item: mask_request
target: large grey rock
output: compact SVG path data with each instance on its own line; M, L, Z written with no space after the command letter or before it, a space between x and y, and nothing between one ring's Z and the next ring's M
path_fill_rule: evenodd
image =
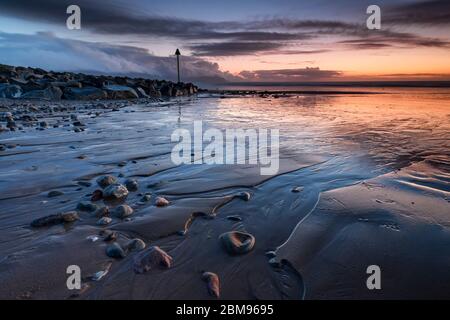
M62 97L63 93L60 88L51 86L44 90L34 90L26 93L21 96L22 99L34 99L53 100L60 100Z
M105 99L108 97L107 96L106 92L98 88L93 87L77 88L72 87L68 87L64 89L64 98L70 100L92 100Z
M0 85L0 98L10 98L8 99L15 98L20 98L22 94L22 90L20 86L16 85L7 85L2 84L4 85Z
M139 98L139 96L133 88L127 86L115 85L108 85L103 88L106 92L109 99L134 99Z

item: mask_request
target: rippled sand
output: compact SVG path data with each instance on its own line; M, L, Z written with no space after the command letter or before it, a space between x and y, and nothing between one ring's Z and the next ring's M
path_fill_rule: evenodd
M88 116L89 109L78 112L79 118L86 123L86 131L77 133L62 127L38 131L33 128L20 132L0 133L1 143L18 145L0 153L0 289L0 298L69 298L73 293L66 289L66 267L72 264L80 265L84 277L97 272L113 261L110 271L100 282L87 282L90 286L78 298L173 299L211 299L200 275L203 270L217 273L221 281L221 298L225 299L420 298L450 298L450 231L450 93L445 89L389 89L378 94L354 95L291 95L278 97L240 96L203 96L158 104L133 105L95 117ZM70 225L31 230L31 220L55 213L73 210L96 189L95 178L104 173L139 179L139 190L130 194L126 202L136 210L130 222L114 220L110 228L120 232L119 243L138 236L149 245L158 245L173 257L173 267L166 270L155 269L143 275L133 273L133 253L119 261L105 256L105 242L85 239L101 230L95 223L98 219L87 213L80 213L82 220ZM170 135L176 127L192 129L193 120L203 120L206 128L280 128L281 171L274 177L261 176L257 167L249 165L231 166L192 165L174 166L170 160L171 148ZM229 256L220 245L218 235L231 230L247 231L257 238L254 250L243 256ZM372 264L380 265L382 273L382 291L366 289L366 267ZM172 203L163 209L153 205L157 195L164 196ZM265 252L275 250L278 267L270 264ZM138 194L152 192L152 201L143 205ZM242 191L251 193L250 201L232 197ZM61 197L48 198L47 193L53 189L65 192ZM214 219L195 217L194 212L214 213ZM46 115L49 125L58 120L58 114ZM229 215L239 215L243 221L229 221ZM92 182L90 187L80 186L80 182ZM302 187L298 194L291 191L295 187Z

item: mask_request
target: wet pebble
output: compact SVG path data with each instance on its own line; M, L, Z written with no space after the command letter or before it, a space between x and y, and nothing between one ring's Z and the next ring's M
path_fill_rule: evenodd
M109 186L117 183L117 178L111 175L107 175L99 177L96 181L99 186L104 189L105 188Z
M163 197L157 197L155 201L155 205L158 207L163 207L169 205L170 202L166 199Z
M99 208L95 211L95 216L100 218L106 216L110 215L109 214L109 208L107 206L103 206Z
M78 203L77 208L78 210L88 212L94 212L98 210L98 206L89 202L85 201L81 201L83 202Z
M110 224L112 221L113 220L109 217L103 217L99 219L96 224L100 226L104 226Z
M102 199L103 197L103 191L98 189L93 192L91 197L91 201L98 201Z
M302 192L301 191L305 188L301 187L297 186L298 187L294 187L291 191L291 192L296 193Z
M128 191L126 187L120 184L114 184L109 186L104 190L103 197L106 199L117 200L121 200L126 198L128 194Z
M130 240L126 245L126 249L130 251L140 251L144 249L145 249L146 245L144 241L138 238L137 238Z
M123 204L125 205L121 205L115 208L114 209L112 212L113 215L121 219L124 219L128 217L133 214L133 210L129 205Z
M226 251L230 254L234 255L241 254L245 254L249 252L253 249L255 242L254 236L248 233L237 231L230 231L232 232L227 232L223 234L219 237Z
M144 273L149 271L153 267L157 266L165 268L170 268L173 260L172 257L165 252L157 246L152 246L143 251L136 256L134 260L133 268L136 273Z
M118 237L118 236L117 232L110 230L109 230L105 229L107 230L103 230L100 232L100 236L102 236L104 241L107 242L111 241L115 241Z
M210 272L204 272L202 275L202 279L207 282L207 286L208 292L211 296L218 298L220 297L220 281L218 275L214 273Z
M31 226L34 227L41 227L54 225L64 223L68 223L73 222L79 219L78 213L74 211L70 211L70 212L55 214L36 219L31 222Z
M113 258L122 258L126 257L126 254L122 247L116 242L112 244L107 246L105 251L107 256Z
M133 192L138 190L138 183L136 179L127 179L124 184L129 191L133 191Z

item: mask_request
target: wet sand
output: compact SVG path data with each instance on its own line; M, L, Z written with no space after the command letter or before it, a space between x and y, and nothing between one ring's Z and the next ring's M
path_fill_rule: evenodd
M49 125L43 131L31 126L17 131L0 133L0 144L7 146L0 153L0 201L2 208L0 221L0 297L10 299L212 299L202 278L203 271L214 272L220 277L220 299L312 299L449 298L450 262L450 105L450 94L444 90L430 89L395 90L379 94L300 95L292 94L281 97L255 95L222 97L207 94L157 103L116 102L119 111L93 103L63 102L76 109L59 112L42 112L49 103L31 102L39 111L32 113ZM208 128L280 128L280 172L274 176L261 176L256 165L190 165L174 166L170 160L170 135L176 127L192 129L192 121L201 119ZM99 189L95 179L105 174L114 175L122 183L129 177L139 182L138 191L130 192L125 202L135 210L127 221L115 218L107 228L96 225L98 218L94 214L79 211L80 221L41 228L29 227L32 220L52 214L76 210L79 201L89 201L94 190ZM101 239L93 242L90 237L99 235L102 229L116 230L121 245L134 238L142 239L148 246L158 246L173 258L172 268L155 268L143 274L134 273L133 265L137 252L131 252L123 259L109 258L104 251L109 244ZM249 232L256 239L254 248L248 254L232 256L224 250L219 240L221 234L232 230ZM85 288L76 296L66 288L66 267L72 264L80 265ZM372 264L380 265L382 273L382 291L366 289L366 267ZM70 114L75 114L84 125L84 131L74 132ZM167 207L156 207L155 202L159 195L171 201ZM88 277L101 270L109 270L101 280L95 282ZM14 102L3 100L3 111L12 111ZM243 192L250 193L249 202L236 196ZM48 192L59 190L63 195L48 198ZM141 202L145 193L152 194L149 202ZM228 216L240 216L232 221ZM112 209L117 205L106 202Z

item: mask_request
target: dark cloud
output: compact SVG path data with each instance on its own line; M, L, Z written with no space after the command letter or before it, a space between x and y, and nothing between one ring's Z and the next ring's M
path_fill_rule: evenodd
M247 71L243 71L239 73L242 81L267 82L292 82L328 80L341 76L342 72L338 71L328 70L322 70L317 67L306 67L308 68L292 69L266 70Z
M209 43L192 45L188 48L197 56L224 56L247 55L251 55L256 54L260 52L265 52L277 49L285 45L281 43L269 42L220 42L218 43Z
M38 33L34 35L14 34L0 32L0 56L3 63L13 65L21 65L37 67L58 71L68 71L110 74L119 74L172 80L176 79L176 66L174 57L161 57L152 55L145 49L131 46L115 45L59 38L49 33ZM206 61L196 57L183 56L181 73L184 81L200 82L198 81L218 82L233 81L238 79L231 74L220 70L218 64Z
M440 25L450 25L450 0L434 0L432 1L422 1L393 6L383 11L383 21L387 23L412 25L415 24Z

